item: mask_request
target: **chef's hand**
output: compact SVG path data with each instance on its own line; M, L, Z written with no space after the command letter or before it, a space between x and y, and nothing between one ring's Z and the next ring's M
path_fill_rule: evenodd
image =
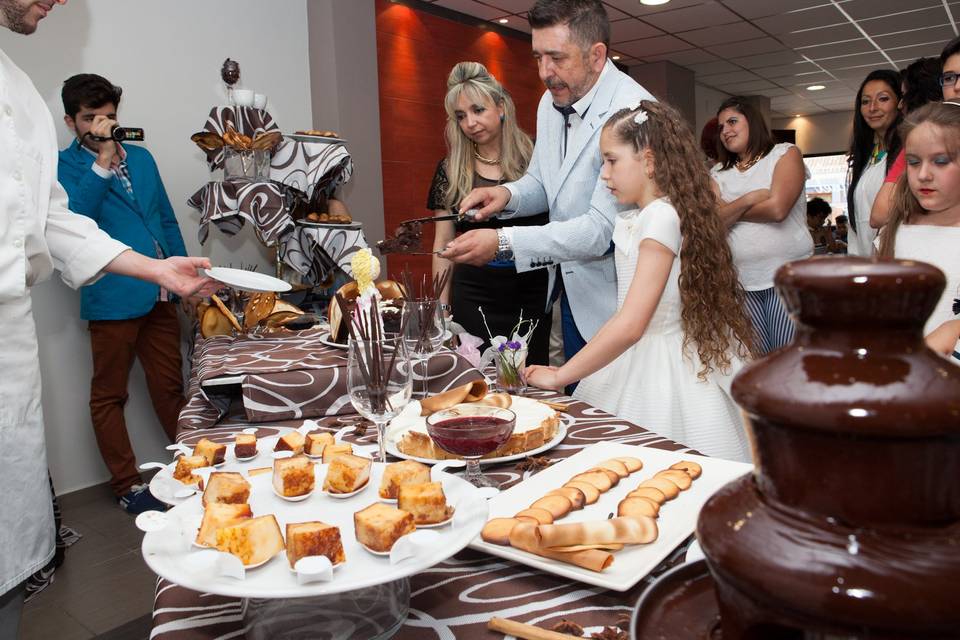
M498 238L496 230L490 229L475 229L467 232L449 242L440 257L459 263L481 266L493 260L497 254L498 244Z
M206 297L216 292L222 285L217 280L197 274L199 268L210 268L210 263L207 258L174 256L162 260L158 260L156 265L155 282L170 291L184 298L196 296Z
M551 366L531 365L526 368L524 373L527 384L536 387L547 390L562 391L564 386L559 379L559 368Z
M478 221L484 221L498 213L508 204L511 198L510 191L502 186L475 188L465 197L460 202L457 209L461 212L465 212L471 209L478 209L474 219Z
M109 169L118 164L120 159L119 155L118 144L114 140L101 141L97 141L88 137L86 143L92 148L97 151L96 163L105 169ZM110 138L113 126L117 125L118 122L103 115L96 115L91 125L89 133L94 136L105 137Z

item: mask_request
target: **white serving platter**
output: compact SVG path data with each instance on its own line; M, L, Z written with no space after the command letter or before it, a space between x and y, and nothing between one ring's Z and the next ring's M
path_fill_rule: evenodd
M343 144L347 142L347 140L339 137L315 135L292 133L287 133L282 136L300 142L314 143L318 142L322 143Z
M643 461L644 466L601 495L598 501L557 520L556 524L601 520L616 514L618 503L644 480L682 460L696 461L702 468L702 475L694 481L692 487L662 506L656 522L660 533L654 542L646 545L629 545L614 553L614 562L602 572L596 572L509 547L484 542L479 536L470 544L471 548L574 580L616 591L627 591L650 572L694 531L700 509L709 497L728 482L753 470L751 464L612 442L601 442L590 446L568 458L554 464L495 496L489 500L490 518L511 517L551 490L560 487L572 477L607 459L622 456L631 456Z
M236 458L234 451L234 442L225 443L227 448L224 463L216 467L215 471L230 471L244 473L251 468L272 467L273 461L269 454L273 451L279 437L295 429L283 427L270 427L280 432L276 435L259 438L257 443L258 453L256 457L243 460ZM173 489L187 487L178 481L173 479L172 475L177 463L176 459L158 471L150 480L149 487L152 494L160 501L172 506L185 502L191 498L178 498L173 495Z
M248 270L223 267L214 267L203 271L207 276L236 289L252 292L286 292L291 290L292 284L269 275Z
M374 462L367 489L348 499L333 499L320 491L326 472L326 465L316 464L316 490L303 502L287 502L273 494L271 473L248 478L252 488L249 503L255 516L274 514L283 532L287 523L319 520L339 527L346 560L337 570L331 581L300 584L283 551L257 569L248 569L243 580L219 574L212 570L198 571L196 567L204 565L197 553L210 553L190 545L202 517L202 505L198 494L164 514L171 523L167 529L145 533L142 552L147 565L159 576L192 590L240 598L288 598L317 596L350 591L403 578L425 570L459 552L479 533L488 516L487 503L473 486L456 476L442 473L440 478L448 503L456 507L455 521L449 526L431 529L431 544L420 547L414 555L395 563L388 557L374 554L363 548L356 539L353 518L354 513L378 501L377 492L385 466ZM176 543L171 539L180 536Z

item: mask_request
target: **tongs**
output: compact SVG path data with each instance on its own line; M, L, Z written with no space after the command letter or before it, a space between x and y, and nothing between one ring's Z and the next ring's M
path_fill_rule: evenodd
M437 222L442 221L453 220L458 221L466 219L466 220L473 221L478 210L476 209L471 209L461 213L454 213L443 215L418 218L401 221L398 226L406 226L417 223Z

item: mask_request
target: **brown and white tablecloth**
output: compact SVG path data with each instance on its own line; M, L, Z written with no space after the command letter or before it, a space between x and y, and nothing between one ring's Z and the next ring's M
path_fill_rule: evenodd
M486 630L486 624L492 616L506 617L548 628L566 618L585 627L613 626L619 617L630 612L640 594L656 576L680 561L687 545L682 545L652 573L627 592L621 593L587 585L468 549L440 564L411 578L411 608L406 623L395 637L399 640L447 640L503 637ZM186 589L159 578L156 592L151 640L240 640L245 638L240 600ZM691 451L660 436L580 402L571 401L568 412L561 415L568 429L564 442L542 455L551 458L564 458L595 442L612 441L671 450ZM229 442L233 434L249 425L242 421L229 421L212 431L181 433L180 439L189 443L204 436ZM484 469L499 480L512 485L528 474L511 463ZM354 419L348 415L323 419L321 425L335 430ZM372 427L363 438L347 438L362 443L376 442ZM556 394L534 391L530 396L551 397ZM285 422L270 426L299 426L300 422Z
M326 345L319 340L326 332L319 329L272 334L223 336L200 339L194 352L194 372L188 388L188 401L180 416L179 425L180 430L205 429L216 425L229 411L233 402L239 402L246 422L257 423L348 414L354 413L347 389L347 350ZM430 359L428 387L431 393L437 393L483 377L480 373L458 354L444 348ZM239 377L239 396L236 385L213 386L203 384L222 377Z

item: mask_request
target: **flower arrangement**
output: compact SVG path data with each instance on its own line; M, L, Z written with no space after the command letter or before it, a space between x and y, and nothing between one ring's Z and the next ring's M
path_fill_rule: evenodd
M484 368L492 361L496 363L497 377L497 383L500 390L509 393L518 393L522 392L526 384L523 374L526 367L527 347L529 339L539 323L535 320L523 319L522 312L518 321L511 331L511 338L501 335L493 336L485 317L482 307L478 307L492 345L484 352L480 362L480 370Z

